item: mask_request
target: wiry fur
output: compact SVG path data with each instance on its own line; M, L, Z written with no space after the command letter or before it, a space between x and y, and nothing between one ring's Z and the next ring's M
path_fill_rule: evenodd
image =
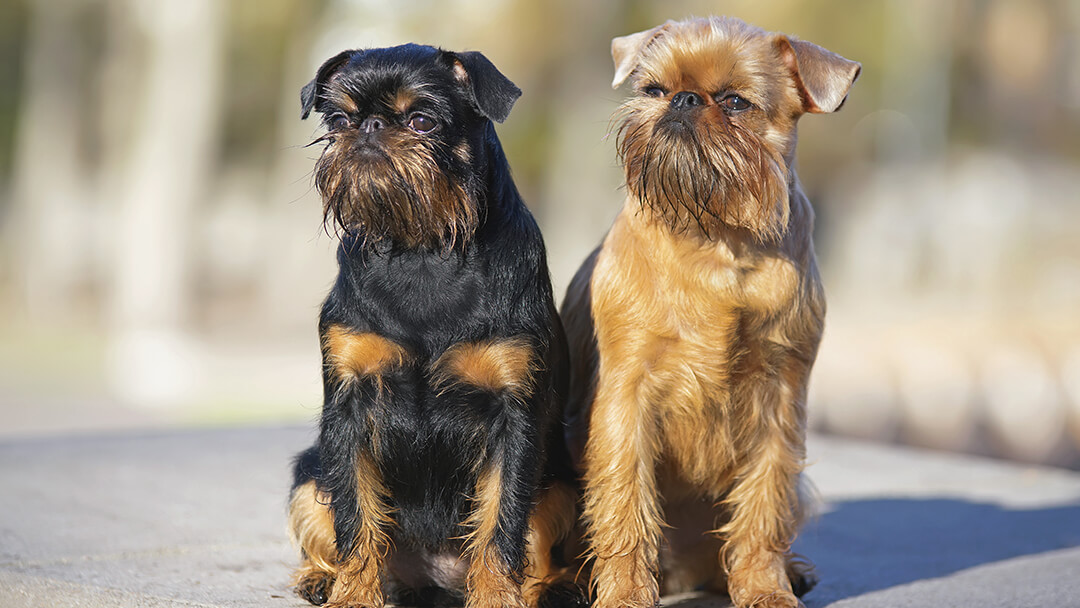
M725 120L701 120L691 124L665 120L663 107L646 98L632 98L620 108L621 119L617 134L617 148L620 162L625 166L627 188L653 216L681 233L692 228L707 236L712 236L725 226L736 226L752 231L761 239L775 238L786 225L788 206L783 158L771 154L752 130Z
M574 278L562 310L573 361L568 411L571 445L585 479L585 515L597 608L652 608L661 594L705 587L727 590L737 607L793 607L814 582L809 563L791 554L790 545L807 508L803 481L806 386L823 328L825 304L812 246L813 212L794 175L795 122L806 111L835 111L858 73L858 65L810 44L760 30L733 18L676 21L613 41L617 85L629 76L637 93L619 111L618 144L627 179L626 205L599 249L590 256ZM693 92L700 104L675 103L676 93Z
M477 194L471 184L464 184L439 170L434 148L443 144L404 132L395 133L387 138L386 153L381 151L374 157L359 157L353 152L358 131L354 130L319 138L328 142L316 166L315 183L324 201L324 222L338 234L361 230L368 242L390 240L411 247L443 248L470 239L479 219Z
M312 99L310 108L321 107L328 128L336 117L345 116L351 124L341 129L332 128L315 143L327 143L315 169L315 183L324 203L324 223L338 235L361 234L368 245L383 241L410 248L440 249L470 240L480 220L482 187L473 167L472 147L479 145L484 133L463 129L465 108L446 99L443 90L453 82L455 65L450 58L436 57L446 64L441 82L427 82L430 72L393 72L391 63L405 53L406 47L397 47L375 56L368 50L371 69L364 71L328 71L319 81L318 99ZM356 127L374 108L382 119L405 119L418 108L441 123L438 138L389 124L377 134L378 146L364 145L373 136ZM339 60L339 56L326 62L333 67Z
M302 93L303 113L321 112L328 130L315 181L324 201L327 221L341 237L338 278L322 308L319 326L323 359L324 400L318 443L297 458L289 519L290 531L303 557L294 579L297 592L313 603L335 607L380 608L385 604L465 605L471 608L526 608L563 595L560 545L574 520L573 477L559 424L567 379L565 338L553 302L543 239L515 187L491 121L504 119L520 92L479 53L451 53L425 46L408 46L345 52L326 62ZM417 114L430 119L431 129L413 127Z

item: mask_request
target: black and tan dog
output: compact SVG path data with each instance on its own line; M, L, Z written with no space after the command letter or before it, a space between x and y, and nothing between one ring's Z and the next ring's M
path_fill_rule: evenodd
M571 284L563 310L573 361L569 410L574 435L571 444L583 458L585 507L598 608L653 608L661 594L707 586L728 591L736 607L793 607L814 582L809 566L789 550L805 508L800 476L804 463L806 385L822 332L825 304L812 244L813 212L794 171L797 119L806 112L831 112L840 108L861 66L813 44L725 17L672 22L612 41L616 86L630 78L635 94L619 109L618 150L626 173L626 205L600 248L589 257Z
M303 553L295 581L298 593L313 603L339 607L381 608L385 602L500 608L537 605L557 573L552 548L573 524L575 492L559 479L572 479L559 425L567 373L565 340L553 301L544 246L537 226L519 195L491 121L504 121L521 92L479 52L453 53L426 46L406 45L392 48L346 51L328 60L302 92L303 116L319 111L327 131L314 179L324 201L326 222L340 237L338 278L323 307L319 327L323 356L324 403L318 443L297 458L290 508L290 531Z

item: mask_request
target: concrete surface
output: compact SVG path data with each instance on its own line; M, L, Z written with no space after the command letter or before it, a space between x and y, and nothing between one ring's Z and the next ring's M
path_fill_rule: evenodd
M286 586L296 557L283 532L290 457L313 438L311 428L261 428L255 429L124 434L6 441L0 443L0 606L173 607L305 606ZM822 583L805 598L808 608L939 606L973 607L1080 606L1080 474L820 437L811 438L811 473L826 503L822 514L800 537L796 549L816 562ZM728 605L724 597L668 597L666 604L683 608L715 608Z

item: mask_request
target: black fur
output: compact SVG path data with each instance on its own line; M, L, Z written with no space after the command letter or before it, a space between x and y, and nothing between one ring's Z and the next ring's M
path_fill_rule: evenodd
M302 119L307 119L312 109L327 114L326 107L318 104L324 97L326 85L333 75L345 72L342 68L349 64L356 65L367 64L366 71L350 74L355 77L376 77L380 75L395 74L401 77L410 77L409 73L394 69L401 66L403 60L416 65L416 59L426 60L434 53L439 64L448 65L458 61L469 76L469 86L465 93L474 109L487 118L502 123L507 117L515 102L522 94L519 88L507 78L481 53L473 51L469 52L453 53L421 45L407 44L387 49L355 50L344 51L323 63L314 79L302 88L301 97ZM373 69L375 63L382 63L382 69ZM424 71L429 73L430 65L426 65Z
M321 311L320 336L331 326L343 326L356 333L374 333L407 349L408 364L383 376L381 390L372 379L341 384L328 365L324 365L324 401L318 444L296 457L294 488L312 479L330 496L339 560L351 554L358 523L355 470L359 454L373 458L388 490L393 546L428 551L459 550L478 472L493 462L502 467L502 491L496 547L519 579L525 564L525 535L538 490L556 478L572 479L560 423L568 371L565 340L553 300L544 245L537 225L517 191L491 120L504 120L520 91L479 53L455 54L424 46L406 45L387 49L348 51L328 60L301 93L303 116L314 110L327 117L342 112L326 94L330 82L348 91L361 110L391 113L380 104L402 87L424 90L425 111L438 119L436 169L453 177L476 202L480 221L468 239L445 248L407 247L388 239L367 239L362 226L347 226L338 251L339 275ZM453 344L514 337L526 339L540 359L533 392L521 400L505 391L495 394L461 384L436 388L431 377L431 364ZM454 595L423 588L404 591L397 601L441 605ZM466 165L450 151L462 142L468 145L472 161ZM455 62L468 72L467 85L454 77Z

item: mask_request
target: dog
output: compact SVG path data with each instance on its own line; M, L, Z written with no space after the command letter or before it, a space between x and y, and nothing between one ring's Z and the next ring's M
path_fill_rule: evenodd
M296 457L289 510L289 531L303 558L294 578L297 593L317 606L380 608L389 600L398 605L464 605L470 608L535 607L556 578L560 564L556 545L574 524L577 492L560 422L566 392L568 361L565 339L554 302L541 233L518 193L492 122L504 121L521 92L483 55L410 44L388 48L344 51L325 62L301 92L302 118L320 112L326 133L315 141L325 144L313 177L324 204L324 225L341 240L336 253L340 271L320 313L324 398L317 443Z
M673 22L612 40L616 87L630 79L636 92L615 113L616 143L626 179L626 203L603 241L574 276L561 311L573 361L567 411L571 450L584 474L584 508L597 608L653 608L661 595L705 587L728 592L737 607L792 607L816 581L810 564L792 554L790 547L808 504L803 481L806 389L823 328L825 302L811 239L814 215L794 170L797 119L805 113L839 110L862 66L808 42L762 30L737 19L712 17Z

